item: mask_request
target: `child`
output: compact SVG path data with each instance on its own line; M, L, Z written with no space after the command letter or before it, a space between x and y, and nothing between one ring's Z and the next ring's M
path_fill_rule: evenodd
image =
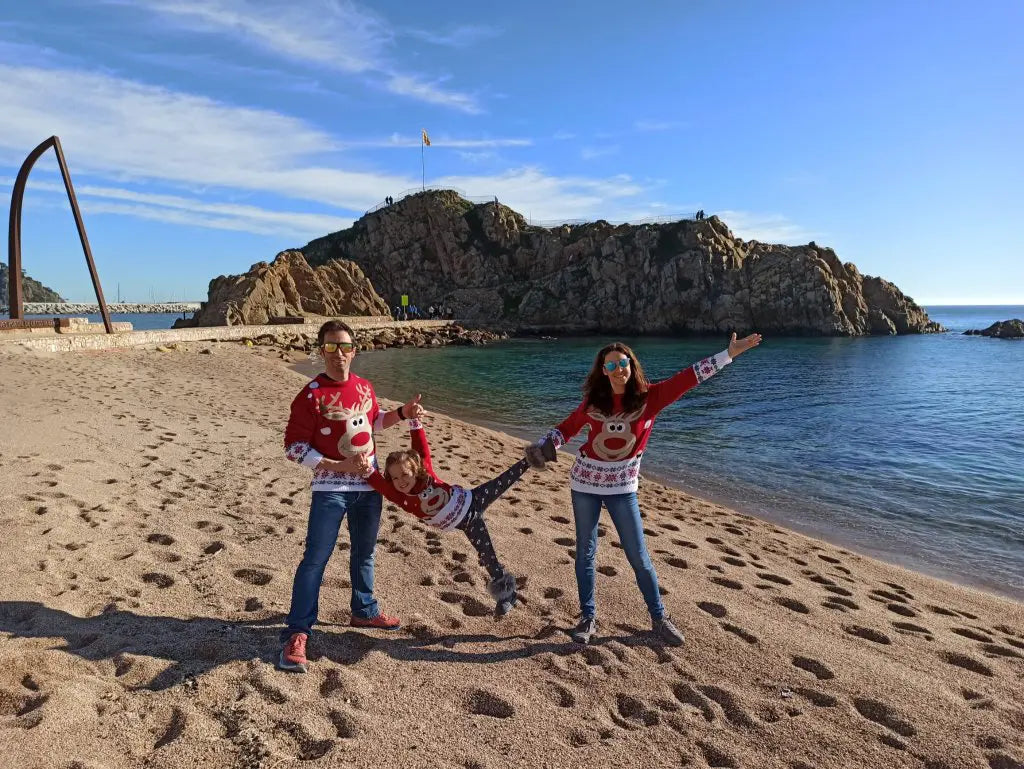
M409 420L411 449L389 453L382 474L375 469L367 478L370 485L387 499L431 525L444 531L462 529L478 554L480 563L491 577L487 591L496 600L495 615L501 617L512 609L516 602L516 584L514 576L505 570L496 555L482 515L487 507L518 480L530 466L543 467L546 461L556 461L554 444L547 440L542 445L529 447L528 458L521 460L496 477L471 489L445 483L434 472L425 430L419 420Z

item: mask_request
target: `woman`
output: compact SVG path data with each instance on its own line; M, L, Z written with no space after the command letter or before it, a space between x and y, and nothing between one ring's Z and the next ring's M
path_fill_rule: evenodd
M591 428L570 472L572 500L576 534L575 570L577 579L582 618L570 636L580 644L588 644L596 631L595 574L598 520L603 504L608 510L652 619L652 630L668 644L679 646L685 638L666 613L660 597L655 570L646 548L637 496L641 459L657 414L699 383L704 382L745 351L757 346L763 337L756 333L739 340L734 332L726 351L698 362L663 381L649 385L638 358L627 345L616 342L601 348L583 385L584 399L578 408L536 445L527 448L528 456L546 441L562 446L585 427Z

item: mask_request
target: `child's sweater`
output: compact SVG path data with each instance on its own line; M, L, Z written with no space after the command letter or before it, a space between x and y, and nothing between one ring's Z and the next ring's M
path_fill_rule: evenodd
M472 501L472 492L460 486L448 484L440 479L434 471L425 430L419 420L409 420L411 447L421 455L424 468L429 476L428 480L419 482L408 495L400 491L376 469L367 478L368 483L387 499L423 520L429 525L446 531L455 528L464 519Z

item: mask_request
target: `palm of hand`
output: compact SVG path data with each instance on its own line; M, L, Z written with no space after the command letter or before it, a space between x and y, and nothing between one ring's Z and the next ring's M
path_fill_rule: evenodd
M737 340L737 335L733 333L729 344L728 351L730 358L734 358L747 350L757 346L762 340L762 335L755 333L750 335L742 339Z

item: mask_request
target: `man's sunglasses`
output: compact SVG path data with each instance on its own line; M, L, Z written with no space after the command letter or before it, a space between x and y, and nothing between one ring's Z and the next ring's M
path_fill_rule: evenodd
M321 345L321 347L325 353L333 353L339 351L343 353L352 353L356 348L356 344L349 342L340 343L326 342Z
M604 369L609 372L614 372L616 368L625 369L630 366L630 362L629 358L623 358L618 361L608 361L603 364Z

